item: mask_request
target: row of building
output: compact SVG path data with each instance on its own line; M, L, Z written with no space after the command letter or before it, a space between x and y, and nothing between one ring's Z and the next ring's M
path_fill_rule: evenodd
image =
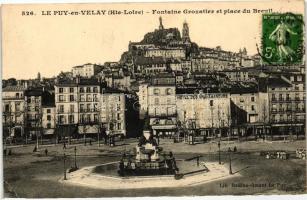
M245 85L241 82L237 85L233 85L222 92L213 88L207 88L195 86L191 87L186 86L180 87L176 86L176 81L174 76L170 74L163 74L153 78L151 83L144 83L140 85L138 94L140 106L140 118L145 118L149 120L149 123L155 134L173 134L178 133L178 128L183 127L196 130L199 132L208 136L214 136L218 133L230 134L234 135L259 134L267 133L278 134L287 133L291 132L299 134L304 133L306 116L305 111L305 75L298 72L286 73L277 72L269 74L262 73L258 78L259 84L252 85Z
M82 79L78 78L71 80L59 80L55 85L53 91L45 91L44 88L27 88L20 86L9 86L3 89L3 94L2 98L3 106L3 122L4 132L9 136L21 137L20 136L52 135L56 134L60 135L87 134L95 134L104 132L107 134L126 135L125 112L126 107L125 100L125 94L117 90L111 89L106 87L102 88L100 83L94 79Z

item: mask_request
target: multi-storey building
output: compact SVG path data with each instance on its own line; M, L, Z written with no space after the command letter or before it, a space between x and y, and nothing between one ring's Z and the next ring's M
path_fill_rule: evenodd
M148 113L148 85L150 84L146 83L142 83L139 85L139 89L137 93L138 98L139 102L139 117L140 119L144 119L145 117Z
M265 91L261 91L256 87L232 87L230 92L231 104L232 116L233 134L242 136L246 135L263 135L268 133L270 129L269 122L269 104L268 93Z
M144 74L154 74L158 73L165 72L167 68L167 63L165 59L161 57L137 57L134 64L135 66L135 72L138 72Z
M126 105L125 100L125 95L123 92L113 89L104 89L100 97L100 116L102 125L105 127L107 136L108 135L121 135L125 136L126 134L125 113L126 108L125 105Z
M70 133L77 132L80 134L84 134L97 133L99 130L99 108L100 86L98 82L94 79L82 79L78 78L72 81L72 80L61 81L55 85L55 93L56 115L56 121L59 126L65 127L69 127ZM75 130L76 126L79 129Z
M4 138L9 137L7 136L14 137L20 137L24 135L25 121L26 110L25 109L25 99L24 95L26 88L21 86L8 86L2 89L2 101L3 109L2 107L3 123L3 128Z
M244 69L234 69L232 70L225 70L221 72L225 74L226 74L226 75L229 79L231 81L249 81L250 79L249 75L249 71Z
M231 120L230 99L228 93L204 93L200 92L195 94L195 91L184 88L180 89L178 88L176 92L176 104L178 119L182 127L192 130L198 130L199 134L205 135L209 137L215 136L223 132L227 133L228 128L231 124Z
M25 91L25 98L27 114L26 115L26 130L27 134L31 137L40 137L43 135L42 118L42 108L43 90L39 89L30 89Z
M101 66L94 64L88 63L80 66L76 66L72 68L72 73L73 77L79 77L77 76L89 78L94 76L100 72L101 70Z
M153 131L154 135L171 135L175 133L177 125L176 114L176 100L175 81L175 77L171 74L161 74L153 78L151 83L148 87L148 109L149 123Z
M297 134L304 133L306 116L305 109L305 102L306 96L304 82L304 75L299 75L291 74L289 79L292 79L292 82L284 76L278 76L274 75L267 78L267 89L269 97L269 110L270 120L272 127L272 134Z
M42 115L42 120L43 134L46 135L53 135L56 127L56 110L55 105L43 105L42 110L43 114Z
M149 48L145 50L145 57L155 57L172 58L185 58L186 56L186 52L184 48L178 47L168 47L166 48Z

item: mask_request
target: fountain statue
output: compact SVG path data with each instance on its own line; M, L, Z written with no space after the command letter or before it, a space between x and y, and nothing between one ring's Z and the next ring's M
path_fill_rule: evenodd
M167 153L163 152L161 147L159 147L151 132L149 131L144 131L142 136L139 140L139 142L135 149L135 155L129 155L123 154L121 161L120 161L118 173L121 176L143 176L164 175L175 175L179 170L177 167L175 159L172 152Z

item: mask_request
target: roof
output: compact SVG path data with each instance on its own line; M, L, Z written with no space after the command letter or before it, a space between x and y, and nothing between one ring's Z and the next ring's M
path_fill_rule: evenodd
M116 88L105 87L107 88L104 88L102 93L104 94L108 93L106 94L113 93L119 93L117 94L121 93L125 93L126 92Z
M27 89L23 86L8 86L2 89L3 92L18 91L23 91Z
M159 56L160 57L142 57L140 56L136 58L135 63L137 65L145 65L160 64L165 64L166 62L166 60L164 58Z
M268 86L271 87L291 87L292 85L288 82L279 77L270 77L268 80Z
M59 79L57 83L54 85L59 86L72 86L76 87L74 86L85 85L100 85L99 81L96 79L92 79L78 78L76 79Z
M39 89L29 89L25 91L25 96L42 96L43 92L43 90Z

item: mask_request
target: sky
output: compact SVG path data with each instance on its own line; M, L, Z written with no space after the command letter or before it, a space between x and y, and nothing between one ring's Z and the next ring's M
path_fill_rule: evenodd
M2 77L5 79L13 77L20 79L35 78L39 71L43 77L52 77L63 71L70 71L73 66L89 63L102 64L107 61L118 61L122 53L127 50L129 41L136 42L141 40L145 34L158 28L159 22L158 17L162 16L164 28L177 27L181 31L184 20L188 22L190 30L190 38L200 46L211 47L221 46L225 50L238 52L240 48L246 47L249 55L257 53L256 44L260 45L261 31L261 13L247 13L224 14L224 9L231 11L249 9L256 9L263 10L270 9L274 12L283 12L304 13L303 1L279 1L239 2L233 3L229 2L179 3L128 3L122 4L118 3L112 4L81 4L5 5L2 9ZM45 16L41 12L68 11L82 12L86 10L133 10L144 11L143 15L76 15L55 15ZM192 10L214 10L215 14L180 14L176 15L166 14L152 14L152 10L179 10L184 11L185 9ZM34 15L21 15L26 11L33 11ZM222 14L215 13L222 8Z

